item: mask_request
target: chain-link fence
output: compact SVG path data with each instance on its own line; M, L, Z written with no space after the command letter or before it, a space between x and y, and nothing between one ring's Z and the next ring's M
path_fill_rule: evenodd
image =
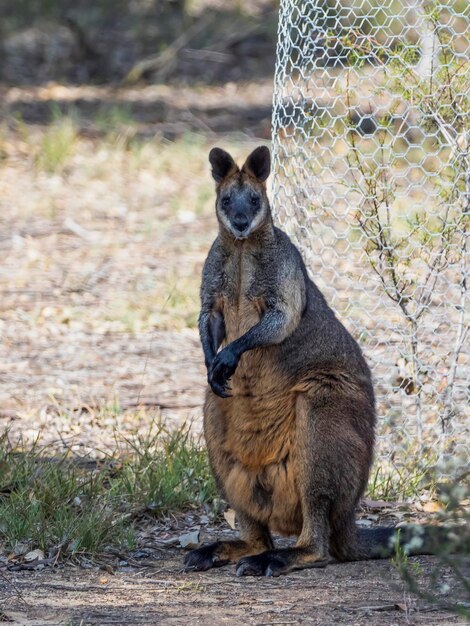
M379 420L379 454L383 465L431 456L425 450L468 454L470 423L470 360L468 314L470 307L468 265L470 202L470 6L467 1L427 2L420 0L281 0L273 117L273 141L275 170L273 195L275 215L303 250L310 272L334 309L363 346L375 377Z

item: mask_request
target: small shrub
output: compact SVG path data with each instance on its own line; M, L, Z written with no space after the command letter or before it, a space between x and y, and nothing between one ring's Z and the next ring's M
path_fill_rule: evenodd
M468 576L468 570L470 563L470 510L468 506L470 491L470 472L467 461L455 457L451 462L452 467L438 467L439 473L444 474L451 470L450 478L437 483L437 492L445 507L435 518L440 526L446 529L446 539L440 542L437 557L425 579L420 576L419 565L415 562L411 562L403 550L397 546L396 554L392 562L399 573L408 591L428 602L439 605L470 620L470 606L468 600L470 592L470 580Z
M69 117L56 117L55 121L48 127L43 136L36 159L36 165L39 169L51 174L55 173L59 173L63 171L71 155L78 136L78 134L75 122Z

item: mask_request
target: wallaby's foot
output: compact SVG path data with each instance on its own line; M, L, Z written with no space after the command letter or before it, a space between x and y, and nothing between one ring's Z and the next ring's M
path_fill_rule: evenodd
M221 542L217 542L204 545L187 553L184 558L184 572L197 571L204 571L216 567L220 567L229 563L229 559L221 559L220 552Z
M255 554L266 548L266 545L254 545L254 543L241 540L235 540L231 541L220 541L204 545L199 548L190 551L184 558L184 568L186 572L197 571L204 571L216 567L220 567L225 565L232 561L235 561L244 555Z
M244 557L237 563L236 572L236 576L278 576L289 572L295 569L301 569L315 567L325 567L328 563L328 558L316 554L303 548L287 548L270 550L257 555Z

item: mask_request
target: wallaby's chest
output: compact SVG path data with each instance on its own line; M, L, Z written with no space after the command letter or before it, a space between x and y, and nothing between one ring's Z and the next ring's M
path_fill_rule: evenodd
M246 333L261 320L266 309L266 299L267 287L270 283L269 276L269 268L259 255L247 253L228 257L223 268L220 301L220 306L224 319L226 336L223 344L227 345ZM282 386L278 365L275 356L276 348L272 346L247 351L243 354L235 372L230 381L230 385L234 396L268 396L273 390Z
M231 342L245 333L261 319L265 307L264 303L263 282L260 278L260 269L258 259L249 253L242 253L228 257L223 267L220 300L220 304L224 318L227 343Z

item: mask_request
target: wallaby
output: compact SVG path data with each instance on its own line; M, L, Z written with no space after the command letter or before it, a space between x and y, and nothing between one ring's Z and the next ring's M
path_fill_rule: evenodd
M358 344L340 322L308 275L300 253L285 233L274 226L265 184L270 172L270 152L264 145L251 152L241 170L226 151L214 147L209 156L217 191L216 210L220 230L203 267L199 329L209 381L204 408L204 431L211 466L220 492L236 512L242 538L205 545L186 554L185 570L204 570L238 560L236 575L261 575L276 576L299 568L325 566L331 557L340 561L390 556L397 536L393 528L356 529L355 509L366 486L373 455L376 416L371 375ZM421 533L418 542L410 529L402 530L400 540L418 548L413 553L427 553L431 539ZM299 536L294 547L275 549L271 532Z

